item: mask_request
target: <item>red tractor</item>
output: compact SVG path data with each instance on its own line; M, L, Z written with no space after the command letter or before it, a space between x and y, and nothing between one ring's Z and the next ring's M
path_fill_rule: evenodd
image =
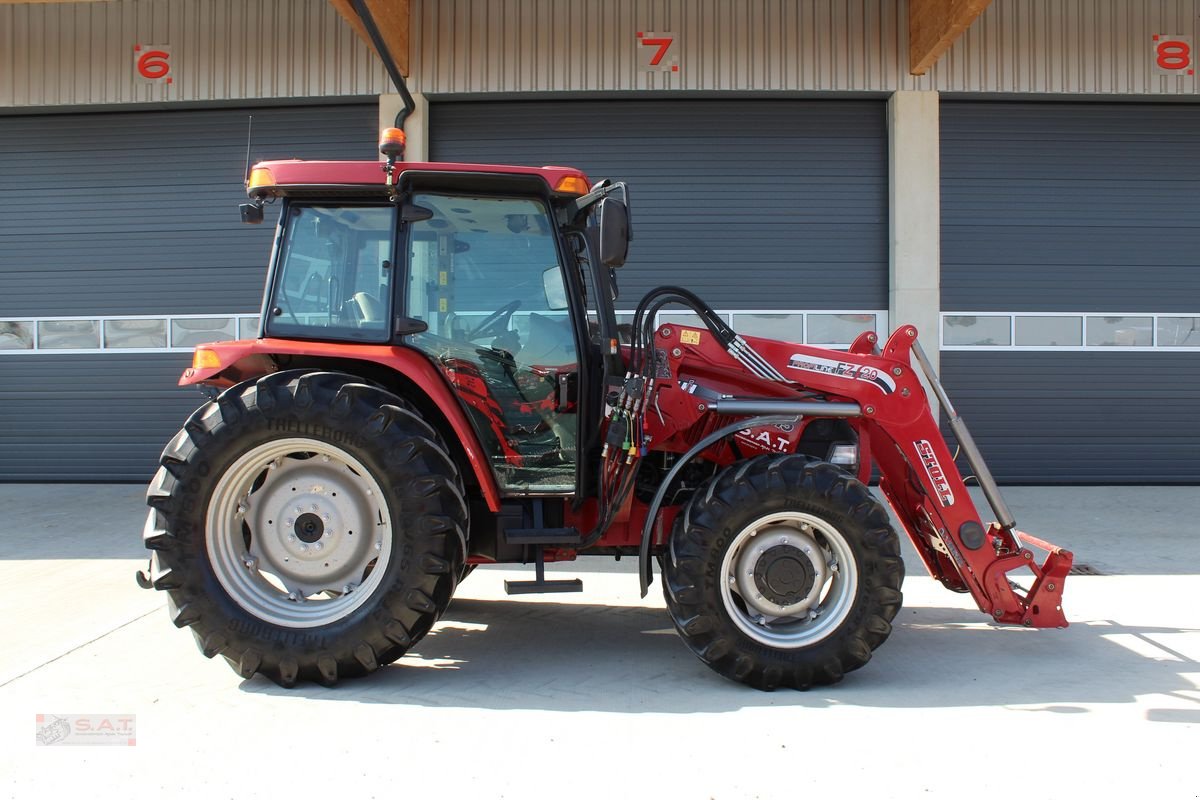
M881 343L866 331L844 352L736 334L707 304L683 287L651 290L625 325L614 314L615 278L630 240L628 193L623 183L591 182L577 169L401 162L402 132L390 128L381 147L387 163L271 161L252 168L243 218L261 222L263 202L279 202L280 215L257 339L199 346L180 384L200 386L210 397L167 445L151 487L144 541L153 554L140 583L167 591L174 624L191 628L205 656L222 655L245 678L260 673L283 686L365 675L399 658L438 622L460 581L478 564L534 563L534 580L507 583L509 593L578 591L579 581L546 580L543 564L584 555L639 558L643 596L658 562L669 612L685 644L718 673L761 689L831 684L866 663L888 636L901 603L903 561L887 512L867 487L872 475L932 575L951 591L968 592L997 623L1065 627L1061 598L1072 554L1018 533L986 467L907 324ZM999 521L982 523L930 408L918 371L929 381ZM700 325L654 324L667 303L690 309ZM1033 573L1025 589L1009 578L1017 569ZM1026 543L1050 551L1038 565Z

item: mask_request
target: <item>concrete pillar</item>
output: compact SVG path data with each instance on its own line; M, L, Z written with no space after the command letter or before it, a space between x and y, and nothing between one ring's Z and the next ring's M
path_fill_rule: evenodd
M889 324L892 329L903 324L914 324L919 332L919 339L935 368L939 368L940 256L940 184L939 95L937 91L896 91L887 102L887 118L889 141Z
M417 162L429 160L429 151L428 104L423 94L413 93L415 108L405 121L406 145L405 160ZM404 107L400 94L381 94L379 98L379 129L394 127L396 114ZM380 160L384 160L381 154Z

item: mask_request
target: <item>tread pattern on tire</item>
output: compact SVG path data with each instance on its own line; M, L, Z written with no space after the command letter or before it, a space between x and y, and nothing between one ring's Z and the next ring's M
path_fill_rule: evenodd
M468 526L468 512L462 479L440 436L400 398L348 374L298 370L276 373L234 386L198 409L165 448L146 496L150 510L142 540L151 553L153 587L169 592L169 613L176 627L190 627L202 653L210 658L220 655L244 678L262 674L285 688L307 679L331 686L343 677L361 676L398 659L430 630L447 606L462 569ZM271 421L290 420L322 430L353 434L354 448L338 442L371 469L388 495L395 541L385 577L372 598L339 621L315 628L287 628L271 625L251 615L224 592L208 560L204 533L208 500L220 472L250 448L272 439Z
M713 670L729 678L763 690L786 687L803 689L840 682L846 673L863 666L891 632L891 623L900 609L904 567L897 538L884 508L863 484L835 466L804 455L759 456L729 466L714 476L703 490L697 492L676 518L663 571L664 595L677 630L690 649ZM751 522L765 515L785 510L804 511L826 519L839 529L855 553L859 578L857 594L847 619L827 637L800 649L773 649L746 636L727 615L718 582L726 545Z

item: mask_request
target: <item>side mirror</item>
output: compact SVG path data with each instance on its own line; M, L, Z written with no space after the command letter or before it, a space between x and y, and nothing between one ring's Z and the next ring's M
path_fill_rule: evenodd
M393 342L401 341L404 336L422 333L428 331L428 325L425 321L410 317L404 316L396 316L393 321Z
M599 259L602 265L612 268L621 267L626 261L629 239L629 219L627 207L624 203L609 196L598 203L597 222L599 230Z
M568 309L568 302L562 274L558 267L550 267L543 272L543 286L548 310L556 311Z
M241 219L244 224L261 224L264 218L264 214L262 205L255 203L248 203L239 205Z

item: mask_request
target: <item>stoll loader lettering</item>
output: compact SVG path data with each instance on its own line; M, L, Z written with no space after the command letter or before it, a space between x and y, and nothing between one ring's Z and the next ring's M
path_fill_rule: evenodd
M210 397L167 445L149 492L144 540L152 555L138 582L168 592L172 621L192 630L205 656L221 655L245 678L259 673L284 686L366 675L404 655L439 620L460 581L478 564L533 563L534 580L507 582L509 593L579 591L580 581L546 579L543 564L586 556L636 556L644 595L659 564L667 608L681 638L703 662L724 676L760 689L831 684L866 663L888 636L902 600L903 567L897 534L866 484L872 474L930 573L951 591L966 592L998 624L1065 627L1061 598L1072 554L1019 532L968 432L907 324L882 342L866 331L844 352L736 334L704 301L683 287L663 286L642 297L630 328L619 328L614 311L616 276L631 238L629 194L624 183L592 182L575 168L403 162L403 131L385 130L382 162L267 161L250 169L244 220L261 222L263 202L279 202L280 218L267 281L259 339L201 345L179 383L200 386ZM917 372L925 373L997 519L982 522L937 425ZM654 323L667 303L698 314L701 327ZM1026 545L1049 551L1040 564Z

